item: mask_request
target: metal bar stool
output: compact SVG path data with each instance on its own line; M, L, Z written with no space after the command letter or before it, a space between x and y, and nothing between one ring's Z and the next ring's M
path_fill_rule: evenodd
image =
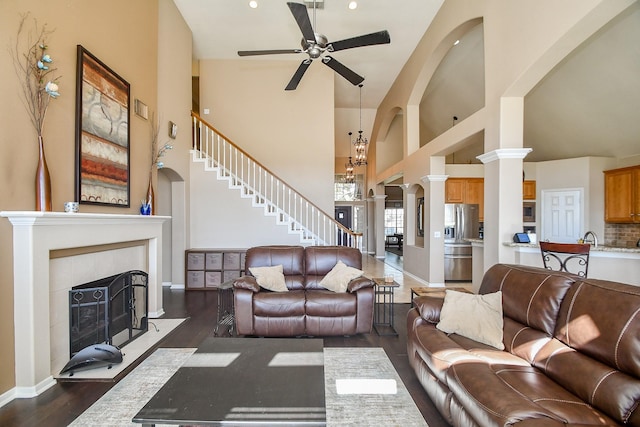
M550 270L563 271L574 274L586 278L587 276L590 248L591 244L575 244L544 242L540 242L540 246L544 267Z

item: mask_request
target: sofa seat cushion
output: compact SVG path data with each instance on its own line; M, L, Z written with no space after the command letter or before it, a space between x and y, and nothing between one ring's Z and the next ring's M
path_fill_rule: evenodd
M447 383L460 405L481 425L511 425L526 419L553 420L570 424L599 425L617 425L614 421L553 381L542 372L532 367L462 363L451 367L447 374Z
M456 334L447 335L430 324L424 324L416 330L416 338L419 344L416 351L439 380L446 383L446 370L454 364L471 362L478 363L523 366L530 366L528 362L512 354Z
M255 316L270 317L283 317L304 316L305 312L305 300L304 291L298 289L297 291L281 292L259 292L254 294L253 301L253 310Z
M357 313L357 300L356 295L349 293L336 293L331 291L318 289L316 290L306 291L306 314L310 316L330 317L353 316Z
M415 330L417 344L414 348L421 359L422 359L437 379L446 384L446 371L452 364L464 361L475 362L481 363L480 359L472 354L457 343L444 333L436 329L434 325L428 324Z

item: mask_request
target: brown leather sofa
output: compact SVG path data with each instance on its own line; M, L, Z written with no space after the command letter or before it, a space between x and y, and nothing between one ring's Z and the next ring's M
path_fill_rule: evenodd
M423 387L446 420L453 426L547 426L640 425L640 288L615 282L581 278L544 269L515 265L497 264L489 269L483 278L479 293L484 294L502 291L503 320L503 351L454 334L447 335L436 328L444 298L416 297L407 318L409 361Z
M372 327L374 303L374 285L371 280L363 276L350 281L346 293L337 293L320 287L319 283L328 272L340 261L350 267L362 269L362 255L358 249L339 246L315 246L311 247L293 246L264 246L251 248L246 252L245 271L246 275L234 281L234 303L237 333L241 335L272 336L322 336L351 335L370 332ZM261 288L248 269L255 267L266 267L282 265L288 292L273 292Z

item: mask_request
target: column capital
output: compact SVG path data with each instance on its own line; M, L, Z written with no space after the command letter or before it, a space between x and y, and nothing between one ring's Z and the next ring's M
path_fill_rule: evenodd
M374 195L373 198L375 200L383 200L387 198L387 195Z
M442 182L447 180L449 176L447 175L427 175L420 178L423 183L432 182Z
M496 160L507 159L523 159L529 153L533 150L530 148L504 148L502 149L497 149L490 152L485 153L475 157L479 160L484 164L492 162Z

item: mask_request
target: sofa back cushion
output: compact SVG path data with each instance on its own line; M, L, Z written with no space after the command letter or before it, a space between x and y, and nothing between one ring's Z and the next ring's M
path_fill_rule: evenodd
M306 289L325 289L318 284L323 279L325 275L331 271L338 261L342 261L346 265L361 270L362 268L362 256L360 251L355 248L340 246L312 246L305 249L306 287Z
M562 300L577 277L566 273L555 272L541 268L520 265L496 264L485 273L479 292L481 295L502 290L504 325L503 341L506 350L532 363L541 347L551 340L556 324Z
M640 367L640 287L602 280L586 279L577 283L570 289L562 303L554 340L541 351L536 365L557 382L619 422L628 422L633 425L640 423Z
M293 246L275 245L273 246L259 246L248 249L246 253L245 268L245 273L250 274L249 269L255 267L262 267L282 265L287 287L290 290L299 290L304 289L304 276L305 272L304 257L304 247L300 246Z

